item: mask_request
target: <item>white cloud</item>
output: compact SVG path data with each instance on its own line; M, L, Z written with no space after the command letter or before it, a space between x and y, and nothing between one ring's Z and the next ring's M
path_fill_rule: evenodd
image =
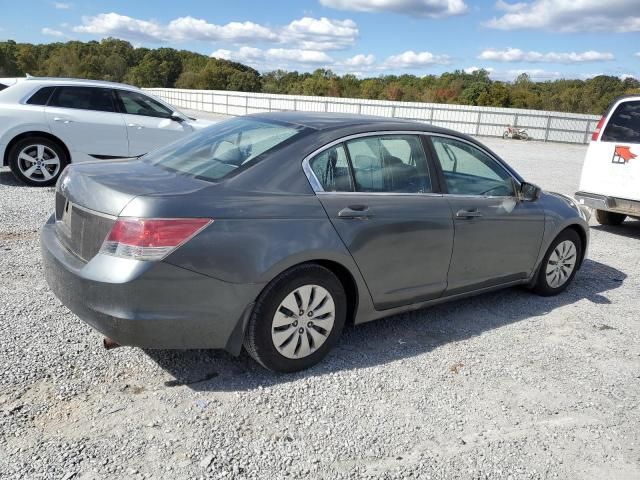
M528 29L541 29L564 32L591 31L614 32L635 32L640 31L640 2L633 0L531 0L524 2L513 3L499 0L495 7L505 12L502 16L495 17L486 23L488 27L505 30Z
M287 64L298 64L315 65L332 63L333 59L324 52L313 50L273 48L264 50L252 47L242 47L235 51L224 49L218 49L211 54L212 57L222 58L250 64L258 67L265 66L271 67L274 61L277 65Z
M274 41L278 38L276 34L268 28L251 22L231 22L225 25L216 25L188 16L175 19L165 26L156 22L137 19L111 12L100 14L93 17L84 17L82 25L74 27L74 32L98 35L106 35L143 41L159 42L166 41L201 40L237 42L255 40Z
M276 28L262 25L247 21L243 22L231 22L224 25L211 24L205 20L188 16L177 18L164 25L152 20L142 20L111 12L83 18L82 24L73 28L74 32L96 35L111 36L145 42L198 41L223 42L238 44L247 44L255 42L266 42L287 45L287 48L295 48L299 50L336 50L349 48L354 44L359 32L356 22L348 19L338 20L323 17L319 18L305 17L291 22L284 27Z
M69 9L73 6L69 3L63 2L53 2L53 4L52 4L55 9Z
M349 19L343 20L335 20L322 17L318 19L309 17L305 17L293 21L282 30L281 36L286 43L294 42L303 49L314 50L335 50L348 48L353 45L359 34L358 28L355 22Z
M375 57L371 54L367 55L362 54L358 54L354 56L346 59L341 62L342 66L349 68L365 70L369 69L375 65L376 61Z
M495 80L510 81L515 80L520 74L526 73L533 81L541 81L552 80L562 78L575 78L575 75L564 75L557 71L549 71L541 69L513 69L515 70L499 71L494 71L490 73L491 78Z
M462 14L466 12L468 8L463 0L320 0L321 4L327 7L343 10L374 12L392 12L412 16L416 16L437 18Z
M435 55L428 51L420 52L415 52L410 50L399 54L388 57L384 62L384 67L392 69L425 68L434 65L443 65L449 63L449 57L445 55Z
M489 49L482 51L478 57L480 59L501 62L529 62L536 63L540 62L551 63L576 63L593 62L613 60L615 58L613 54L608 52L587 51L579 53L573 52L554 52L542 53L534 51L525 51L515 48L508 48L504 50L499 50Z
M472 74L478 71L483 70L484 70L490 73L494 71L494 69L490 67L482 67L472 66L464 69L464 72L468 74Z
M635 56L640 58L640 52L636 52L638 53L635 53Z
M41 33L44 35L59 37L63 37L66 35L61 31L57 30L46 27L45 27L41 29Z

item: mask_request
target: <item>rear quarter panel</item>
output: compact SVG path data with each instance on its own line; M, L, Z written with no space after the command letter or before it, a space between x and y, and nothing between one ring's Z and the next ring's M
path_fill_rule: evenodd
M640 145L636 144L607 142L597 141L590 144L586 155L581 177L579 191L614 197L640 201ZM626 161L616 153L616 147L621 147L628 150L634 157Z
M50 129L47 123L44 111L44 107L18 104L0 104L0 161L4 165L6 149L9 143L17 136L23 133L30 132L42 132L51 133Z

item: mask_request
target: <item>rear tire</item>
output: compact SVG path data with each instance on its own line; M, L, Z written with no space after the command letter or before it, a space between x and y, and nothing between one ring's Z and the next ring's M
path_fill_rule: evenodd
M290 373L308 368L320 362L337 342L341 334L345 322L347 310L347 301L344 289L340 281L330 270L315 264L302 264L282 273L267 285L257 300L245 333L244 346L248 353L258 362L266 368L275 372Z
M525 132L521 132L520 135L521 140L526 141L530 140L529 139L529 135Z
M33 136L18 140L10 149L8 157L10 169L15 177L23 183L32 186L49 186L54 185L69 161L66 151L60 144L45 137Z
M567 288L573 280L578 269L580 260L582 257L582 241L578 234L572 229L566 229L557 236L550 246L541 263L533 289L534 292L542 296L551 296L559 294Z
M610 226L616 226L622 224L626 218L625 214L618 213L602 210L596 210L596 219L600 224Z

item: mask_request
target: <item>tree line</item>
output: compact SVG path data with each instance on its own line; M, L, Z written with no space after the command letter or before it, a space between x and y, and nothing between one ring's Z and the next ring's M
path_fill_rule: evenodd
M459 70L439 75L383 75L367 78L360 78L352 74L338 75L328 69L318 69L313 72L302 72L277 70L263 73L240 63L173 48L134 48L129 42L112 38L99 41L80 42L76 41L41 44L17 43L11 40L0 43L0 77L13 77L26 75L99 79L127 83L141 87L167 87L240 91L426 102L548 110L567 112L601 114L613 99L622 94L640 94L640 83L637 79L603 75L583 80L561 79L541 82L532 80L527 74L522 74L514 82L504 82L491 79L487 71L479 70L469 73Z

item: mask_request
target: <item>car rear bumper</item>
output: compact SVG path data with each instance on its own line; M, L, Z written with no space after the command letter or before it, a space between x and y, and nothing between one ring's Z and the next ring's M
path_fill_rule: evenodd
M125 259L99 254L86 264L67 250L57 238L53 216L45 225L41 233L41 248L46 279L54 294L75 314L95 329L119 344L146 348L171 349L209 348L224 349L236 355L240 351L245 325L252 308L252 303L262 288L260 284L236 284L225 282L163 262L148 262Z
M585 192L578 192L574 195L576 199L581 205L585 205L595 209L621 213L632 216L640 216L640 201L620 198Z

